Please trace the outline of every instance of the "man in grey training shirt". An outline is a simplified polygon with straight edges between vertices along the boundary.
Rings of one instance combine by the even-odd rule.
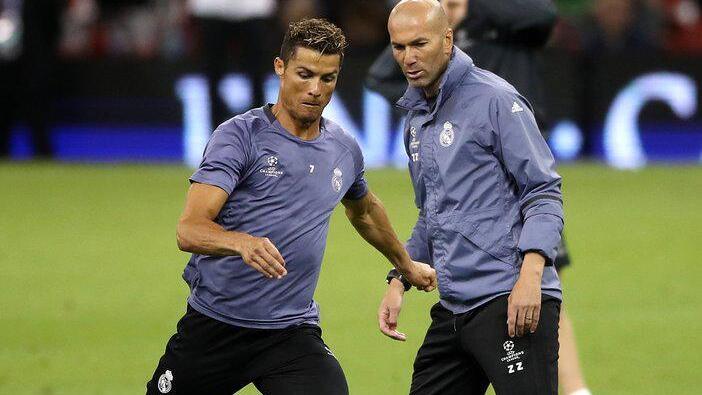
[[[191,290],[187,310],[147,386],[147,394],[232,394],[251,382],[264,394],[348,394],[344,372],[321,338],[318,307],[313,297],[321,266],[331,214],[339,202],[344,204],[348,218],[360,234],[384,255],[413,285],[430,292],[436,285],[436,273],[427,265],[412,261],[393,231],[381,202],[369,191],[364,176],[363,156],[355,140],[337,125],[321,116],[334,91],[342,62],[345,39],[340,29],[325,20],[311,19],[290,24],[274,66],[281,83],[277,103],[254,109],[230,119],[215,130],[208,144],[200,167],[192,176],[186,204],[177,229],[178,248],[193,253],[183,275]]]
[[[484,394],[490,383],[498,394],[557,395],[558,326],[561,292],[559,279],[553,266],[563,224],[561,179],[554,169],[554,160],[536,124],[531,106],[509,83],[492,73],[475,66],[469,56],[453,44],[453,34],[441,5],[436,0],[403,0],[391,12],[388,23],[393,55],[410,85],[397,105],[407,111],[404,136],[419,217],[407,246],[411,258],[432,264],[437,272],[440,301],[431,310],[432,322],[415,360],[410,393],[414,395]],[[388,310],[387,295],[378,313],[381,331],[392,338],[404,340]],[[391,279],[390,293],[400,283]]]

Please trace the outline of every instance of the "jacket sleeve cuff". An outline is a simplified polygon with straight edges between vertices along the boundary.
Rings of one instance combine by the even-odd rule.
[[[563,220],[559,216],[548,214],[540,214],[529,217],[525,222],[522,229],[518,246],[519,251],[523,255],[529,252],[537,252],[544,256],[546,260],[546,265],[553,265],[556,258],[561,237],[561,233],[563,226]]]

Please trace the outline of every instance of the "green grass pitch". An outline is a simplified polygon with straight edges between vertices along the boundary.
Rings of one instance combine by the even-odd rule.
[[[188,256],[175,247],[175,225],[184,201],[189,169],[172,166],[69,165],[3,163],[0,172],[0,394],[23,395],[140,394],[185,307],[186,287],[180,277]],[[700,227],[702,223],[702,167],[653,167],[637,172],[618,172],[593,163],[562,166],[566,204],[566,234],[575,263],[564,274],[566,305],[574,321],[585,372],[594,394],[699,394],[700,345],[702,329],[702,266],[700,262]],[[410,339],[405,343],[392,342],[377,331],[376,308],[385,287],[383,280],[389,265],[356,235],[339,209],[333,219],[316,300],[321,304],[323,335],[345,369],[352,394],[407,394],[413,358],[428,324],[428,311],[438,294],[409,293],[399,323]],[[405,239],[416,216],[406,171],[383,170],[368,172],[369,184],[385,203],[397,232]],[[241,393],[256,394],[250,387]]]

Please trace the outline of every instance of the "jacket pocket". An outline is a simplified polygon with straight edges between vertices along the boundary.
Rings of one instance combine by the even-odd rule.
[[[503,214],[504,210],[500,207],[465,214],[454,218],[452,222],[448,224],[448,228],[458,233],[494,258],[515,267],[518,265],[519,258],[517,244],[512,235],[511,226]]]

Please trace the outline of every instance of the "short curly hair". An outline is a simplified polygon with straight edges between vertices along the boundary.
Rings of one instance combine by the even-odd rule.
[[[319,52],[324,55],[340,55],[340,63],[343,62],[344,55],[344,51],[347,45],[346,38],[342,30],[332,23],[326,20],[317,18],[311,18],[290,23],[282,43],[280,53],[280,57],[285,63],[294,55],[296,47],[305,47]]]

